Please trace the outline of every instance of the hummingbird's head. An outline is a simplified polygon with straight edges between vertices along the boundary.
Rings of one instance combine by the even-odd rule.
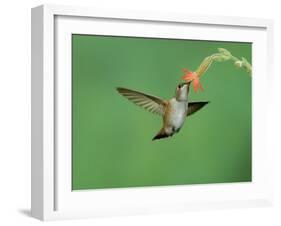
[[[176,99],[179,101],[187,101],[189,91],[190,83],[191,82],[183,82],[185,83],[181,83],[177,86],[176,91]]]

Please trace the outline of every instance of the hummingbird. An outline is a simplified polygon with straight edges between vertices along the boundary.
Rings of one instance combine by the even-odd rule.
[[[137,91],[125,88],[119,87],[118,86],[117,90],[120,94],[137,105],[143,108],[152,113],[162,116],[163,120],[163,125],[159,132],[154,136],[152,140],[155,140],[170,137],[179,132],[183,125],[187,117],[191,115],[196,112],[209,103],[209,101],[201,102],[190,102],[188,96],[189,96],[190,82],[185,82],[179,84],[176,88],[174,97],[168,100],[165,100],[156,96],[151,95],[147,94]]]

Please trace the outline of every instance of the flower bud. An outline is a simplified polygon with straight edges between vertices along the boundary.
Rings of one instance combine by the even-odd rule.
[[[236,60],[238,61],[235,61],[234,65],[239,68],[242,68],[243,66],[243,62],[240,60]]]
[[[231,57],[231,53],[227,50],[223,48],[218,48],[219,53],[223,54],[225,56],[230,58]]]

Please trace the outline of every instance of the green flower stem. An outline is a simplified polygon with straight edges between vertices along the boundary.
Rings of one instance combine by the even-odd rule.
[[[239,68],[243,68],[248,72],[251,77],[252,73],[252,67],[250,63],[243,57],[240,59],[234,56],[227,50],[222,48],[218,48],[218,53],[215,53],[210,56],[206,57],[202,62],[196,71],[197,75],[200,76],[204,74],[208,69],[213,62],[224,62],[229,60],[233,61],[235,66]]]

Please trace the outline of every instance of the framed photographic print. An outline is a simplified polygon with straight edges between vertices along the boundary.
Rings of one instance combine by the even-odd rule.
[[[266,139],[268,133],[266,119],[270,104],[269,97],[272,79],[272,36],[273,24],[271,20],[244,18],[187,15],[155,14],[147,12],[107,11],[79,7],[44,5],[32,9],[32,216],[44,220],[137,214],[195,209],[260,206],[272,204],[272,154]]]

